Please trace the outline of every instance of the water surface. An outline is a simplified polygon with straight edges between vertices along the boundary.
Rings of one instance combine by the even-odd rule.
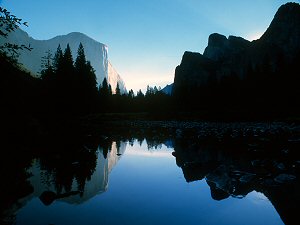
[[[264,188],[256,187],[256,183],[245,182],[245,187],[235,183],[237,178],[233,179],[238,172],[235,168],[228,172],[234,162],[218,165],[212,162],[223,156],[216,152],[207,154],[203,151],[197,153],[199,157],[190,157],[194,160],[189,160],[189,156],[182,156],[182,151],[174,141],[169,141],[149,149],[146,140],[139,140],[134,139],[123,141],[113,141],[100,145],[94,149],[85,148],[85,153],[77,157],[57,156],[33,159],[31,166],[27,167],[27,172],[32,175],[26,180],[32,188],[30,194],[18,199],[6,213],[19,225],[28,224],[34,225],[47,224],[63,225],[70,224],[126,224],[130,225],[137,224],[224,224],[257,224],[268,225],[284,224],[279,214],[264,192]],[[236,173],[232,176],[232,170]]]

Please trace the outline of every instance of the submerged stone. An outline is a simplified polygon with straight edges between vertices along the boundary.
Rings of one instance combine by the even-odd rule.
[[[289,183],[293,182],[296,178],[296,176],[289,174],[281,174],[274,178],[274,180],[278,183]]]

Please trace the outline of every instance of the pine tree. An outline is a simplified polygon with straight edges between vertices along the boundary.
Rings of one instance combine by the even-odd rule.
[[[100,91],[99,89],[100,93],[102,93],[103,95],[107,95],[109,92],[108,87],[109,89],[108,85],[107,80],[105,77],[100,87]]]
[[[53,65],[53,59],[52,54],[50,50],[48,50],[47,52],[46,50],[46,55],[42,57],[41,72],[40,71],[42,79],[51,79],[54,73]]]
[[[112,96],[111,86],[108,83],[106,78],[105,77],[102,83],[99,88],[99,93],[100,101],[102,109],[102,111],[107,111],[111,108],[111,104],[110,104]]]
[[[87,61],[86,63],[86,67],[87,79],[88,87],[92,89],[90,90],[97,91],[97,80],[96,76],[95,71],[90,62],[91,61]]]
[[[139,89],[139,91],[137,93],[137,98],[144,98],[144,95],[141,89]]]
[[[77,72],[85,72],[85,70],[87,63],[84,50],[82,43],[80,43],[78,49],[77,53],[77,57],[75,61],[75,64],[74,65]]]
[[[120,86],[119,88],[119,84],[117,81],[117,84],[115,92],[116,96],[120,96],[121,95]]]
[[[128,96],[131,100],[132,99],[135,97],[134,92],[132,89],[128,92]]]
[[[53,66],[56,73],[61,70],[62,67],[63,53],[60,45],[58,45],[56,52],[53,59]]]
[[[108,86],[108,95],[111,96],[112,96],[112,88],[110,84]]]
[[[73,72],[74,68],[73,63],[73,59],[71,49],[68,43],[67,46],[63,55],[63,60],[64,72],[71,73]]]
[[[87,91],[95,91],[97,87],[97,84],[95,72],[94,68],[92,67],[90,62],[86,60],[83,44],[81,43],[80,42],[77,53],[77,57],[74,65],[76,74],[78,79],[79,85],[80,85]]]
[[[99,91],[100,97],[106,101],[109,99],[110,99],[110,98],[112,95],[111,85],[109,84],[108,83],[106,78],[105,77],[102,83],[102,85],[100,85]]]

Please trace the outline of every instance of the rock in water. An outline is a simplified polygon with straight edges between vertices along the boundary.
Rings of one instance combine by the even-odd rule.
[[[284,183],[282,184],[286,183],[290,183],[293,182],[296,178],[296,176],[289,174],[281,174],[274,178],[274,180],[278,183]]]

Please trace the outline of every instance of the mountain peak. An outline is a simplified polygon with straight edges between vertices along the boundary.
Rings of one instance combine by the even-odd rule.
[[[57,36],[47,40],[37,40],[32,38],[24,31],[20,29],[15,30],[17,31],[10,33],[7,39],[0,39],[0,44],[5,41],[15,44],[22,44],[29,45],[33,48],[32,51],[24,51],[20,52],[19,61],[26,68],[33,74],[38,76],[41,69],[41,59],[45,54],[46,51],[50,50],[54,55],[59,44],[63,50],[69,43],[73,55],[73,59],[75,59],[77,55],[77,50],[80,42],[82,43],[85,51],[86,58],[91,64],[95,70],[96,75],[98,84],[101,84],[104,78],[106,78],[112,82],[111,84],[112,88],[116,87],[118,82],[122,93],[126,93],[126,89],[125,84],[121,77],[114,69],[108,60],[108,50],[107,46],[99,42],[80,32],[73,32],[68,34],[62,35]]]
[[[248,68],[258,68],[265,63],[272,68],[273,72],[280,67],[283,62],[288,65],[293,64],[298,60],[300,48],[300,4],[296,3],[288,3],[283,5],[279,8],[267,30],[260,39],[251,42],[240,37],[231,36],[227,37],[218,33],[214,33],[209,36],[208,45],[203,54],[185,52],[181,64],[176,69],[175,73],[173,93],[177,94],[179,90],[189,90],[190,92],[193,87],[196,93],[202,85],[207,85],[208,81],[219,81],[228,76],[237,75],[240,79],[244,79],[248,74]]]
[[[283,15],[285,16],[290,15],[294,15],[299,13],[300,8],[300,4],[298,3],[293,2],[289,2],[289,3],[284,4],[280,6],[276,14],[275,13],[275,18],[278,17],[282,16]]]
[[[74,38],[88,38],[88,36],[80,32],[72,32],[67,34],[64,36],[68,36]]]
[[[286,25],[289,27],[291,27],[296,24],[300,25],[300,4],[296,3],[286,3],[279,8],[275,15],[270,27],[275,26],[281,26]],[[293,25],[288,25],[291,24]]]
[[[208,43],[208,45],[205,50],[203,55],[208,58],[212,60],[217,61],[223,60],[231,55],[236,52],[246,48],[247,47],[248,47],[250,42],[240,37],[232,36],[227,37],[223,35],[216,33],[214,33],[209,36]]]
[[[222,47],[227,44],[227,40],[226,36],[222,35],[218,33],[214,33],[209,36],[208,45],[212,47]]]
[[[51,39],[47,40],[46,41],[58,39],[63,39],[74,40],[78,40],[82,41],[87,40],[85,41],[91,42],[91,41],[95,43],[95,44],[98,43],[102,45],[107,48],[107,46],[105,44],[101,43],[85,34],[80,32],[72,32],[70,33],[56,36]]]
[[[300,47],[300,5],[297,3],[288,3],[281,6],[276,13],[270,25],[266,31],[260,39],[262,41],[268,43],[272,45],[279,46],[287,53],[292,53],[293,55],[295,49],[299,49]]]

